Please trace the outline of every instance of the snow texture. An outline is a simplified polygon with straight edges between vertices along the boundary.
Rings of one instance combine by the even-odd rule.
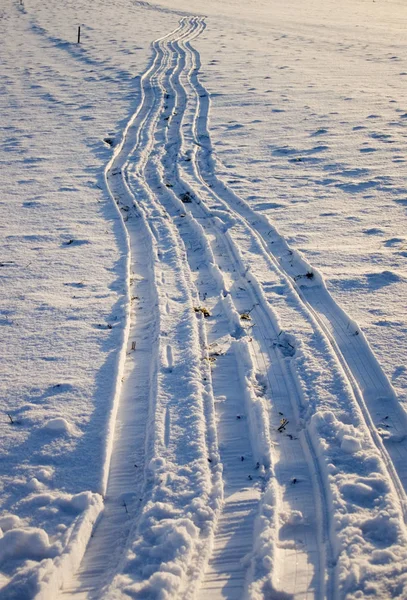
[[[407,564],[406,267],[405,104],[407,8],[400,0],[286,1],[118,0],[68,1],[5,0],[0,8],[2,141],[0,151],[2,169],[1,226],[3,232],[0,306],[2,377],[0,540],[0,596],[2,600],[189,599],[407,598]]]

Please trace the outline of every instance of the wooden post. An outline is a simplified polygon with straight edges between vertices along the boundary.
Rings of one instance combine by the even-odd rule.
[[[80,42],[80,38],[81,28],[82,27],[78,26],[78,38],[77,43],[79,44]]]

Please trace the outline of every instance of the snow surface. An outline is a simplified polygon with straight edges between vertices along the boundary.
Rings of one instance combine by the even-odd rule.
[[[3,233],[1,316],[2,372],[0,562],[1,599],[248,598],[407,598],[407,491],[406,210],[406,5],[396,0],[265,1],[163,0],[159,3],[133,0],[47,0],[4,0],[0,8],[2,133],[0,155],[2,169],[1,226]]]

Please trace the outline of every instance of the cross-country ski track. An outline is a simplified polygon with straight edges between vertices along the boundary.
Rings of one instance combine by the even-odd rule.
[[[129,303],[128,338],[122,372],[104,509],[78,569],[61,591],[61,598],[92,599],[128,597],[221,598],[343,598],[352,582],[340,575],[355,551],[367,561],[374,550],[389,547],[395,553],[407,543],[406,522],[407,446],[405,414],[361,330],[334,301],[317,271],[289,246],[268,218],[256,212],[217,177],[216,158],[209,131],[210,97],[199,79],[200,55],[191,43],[205,28],[204,18],[183,18],[175,31],[153,43],[153,61],[140,80],[141,98],[105,171],[106,186],[122,217],[129,246]],[[171,575],[169,596],[153,595],[166,586]],[[377,528],[386,533],[385,543],[374,535]]]

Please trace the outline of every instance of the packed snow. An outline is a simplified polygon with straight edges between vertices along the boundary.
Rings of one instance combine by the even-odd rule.
[[[406,80],[407,6],[400,0],[286,0],[204,0],[92,0],[4,0],[0,8],[1,66],[2,254],[1,258],[2,392],[0,496],[0,596],[1,600],[170,599],[308,599],[407,598],[407,332],[405,311],[407,291]]]

